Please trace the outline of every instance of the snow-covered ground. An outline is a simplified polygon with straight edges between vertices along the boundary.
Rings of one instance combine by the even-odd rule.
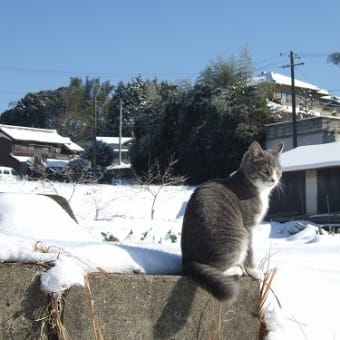
[[[77,185],[57,183],[20,181],[10,183],[0,182],[0,261],[19,261],[23,262],[50,261],[55,265],[41,276],[41,287],[43,291],[60,293],[72,285],[84,283],[83,277],[86,272],[102,270],[110,272],[140,272],[158,274],[173,274],[180,273],[180,232],[185,205],[193,190],[191,187],[163,187],[156,201],[154,219],[150,218],[153,197],[148,190],[156,191],[158,187],[94,185]],[[265,315],[270,332],[266,339],[293,340],[305,339],[316,340],[328,340],[340,339],[340,325],[339,321],[340,303],[340,235],[321,234],[316,226],[306,221],[293,221],[285,224],[264,222],[254,231],[254,244],[256,259],[265,269],[278,268],[272,287],[283,308],[280,308],[274,297],[268,298]],[[69,201],[79,223],[75,223],[55,202],[41,195],[26,195],[30,193],[56,193],[64,197]]]

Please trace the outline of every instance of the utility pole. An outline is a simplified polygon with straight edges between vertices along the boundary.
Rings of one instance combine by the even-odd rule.
[[[293,148],[297,148],[297,131],[296,112],[296,102],[295,83],[295,76],[294,67],[295,69],[294,60],[294,55],[293,51],[290,51],[290,60],[291,80],[291,88],[292,108],[292,124],[293,144]]]
[[[123,104],[122,99],[120,99],[120,108],[119,125],[119,165],[121,165],[122,161],[122,122]]]
[[[93,162],[92,167],[96,172],[97,148],[96,142],[97,126],[97,93],[94,98],[94,128],[93,145]]]
[[[102,115],[104,108],[106,105],[111,99],[110,95],[109,97],[109,92],[106,94],[107,96],[106,100],[101,104],[99,100],[99,104],[98,106],[97,99],[97,98],[101,91],[99,88],[96,93],[94,95],[94,122],[93,127],[94,125],[93,132],[93,148],[92,167],[93,167],[95,172],[96,172],[97,160],[97,143],[96,138],[98,127],[98,119],[99,117],[99,120]]]
[[[299,58],[292,52],[294,51],[290,51],[289,58],[290,56],[290,64],[288,65],[282,66],[283,68],[290,67],[291,75],[291,88],[292,108],[292,126],[293,144],[293,148],[297,148],[297,130],[296,111],[296,102],[295,81],[295,71],[294,73],[295,66],[302,65],[304,65],[303,61],[302,63],[295,64],[294,58],[296,57]]]

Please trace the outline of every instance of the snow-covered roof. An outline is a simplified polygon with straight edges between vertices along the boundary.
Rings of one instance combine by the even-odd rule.
[[[250,83],[253,85],[255,85],[265,81],[273,83],[287,86],[291,86],[291,77],[279,73],[273,72],[262,72],[259,76],[253,77]],[[315,91],[320,94],[329,95],[329,94],[328,90],[322,89],[313,84],[296,79],[294,80],[295,86],[295,87],[299,88],[303,88]]]
[[[120,169],[129,169],[131,168],[131,164],[130,163],[126,163],[122,162],[121,164],[117,164],[111,165],[106,167],[107,170]]]
[[[329,121],[340,120],[340,117],[328,116],[316,116],[318,117],[313,116],[315,117],[310,117],[299,120],[298,121],[298,122],[303,121],[312,120],[321,119],[327,121],[325,122]],[[268,124],[265,124],[266,127],[281,125],[288,124],[286,125],[291,125],[292,123],[291,119],[286,121],[282,121]]]
[[[333,142],[322,144],[301,146],[283,153],[280,158],[280,162],[282,166],[284,172],[303,170],[316,169],[324,168],[329,167],[340,166],[340,142]]]
[[[271,109],[277,111],[275,112],[288,113],[292,113],[293,108],[291,107],[293,106],[280,104],[268,100],[267,103],[268,107]],[[313,116],[321,116],[321,112],[314,110],[308,110],[308,113]],[[301,113],[299,112],[304,110],[300,109],[300,106],[297,106],[296,109],[296,114]],[[270,125],[269,123],[268,125]]]
[[[331,101],[337,104],[340,104],[340,97],[336,96],[326,95],[319,98],[327,101]]]
[[[63,168],[67,166],[69,162],[69,160],[63,160],[51,158],[48,158],[46,161],[47,167],[60,168],[60,167]],[[18,156],[11,154],[11,157],[22,163],[26,163],[32,159],[32,157],[28,156]]]
[[[51,159],[50,158],[46,161],[48,169],[49,168],[64,168],[68,165],[69,161],[67,160]]]
[[[65,138],[59,135],[56,130],[50,129],[45,129],[26,127],[6,125],[0,125],[0,130],[10,137],[15,140],[30,141],[37,141],[53,143],[57,143],[64,144]]]
[[[18,156],[11,153],[10,156],[16,160],[22,163],[25,163],[31,159],[33,157],[27,156]]]
[[[77,144],[72,141],[69,137],[62,137],[65,139],[64,146],[71,151],[74,151],[81,152],[85,150]]]
[[[70,138],[59,135],[56,130],[52,129],[46,129],[27,127],[7,125],[0,124],[0,132],[6,135],[12,139],[18,141],[24,141],[39,142],[55,144],[62,144],[66,146],[69,150],[76,151],[84,151],[80,146],[73,142],[72,142]]]
[[[119,144],[119,137],[108,137],[98,136],[96,137],[97,141],[101,141],[108,144]],[[121,137],[121,143],[124,144],[129,142],[133,140],[133,138],[131,137]]]

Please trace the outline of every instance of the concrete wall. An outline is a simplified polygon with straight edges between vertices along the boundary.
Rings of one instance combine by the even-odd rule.
[[[8,264],[0,264],[0,339],[7,340],[7,339],[14,340],[39,339],[40,334],[42,334],[41,339],[47,339],[48,307],[48,298],[39,290],[40,283],[39,276],[44,267],[36,265]]]
[[[297,142],[298,146],[318,144],[332,142],[340,140],[340,119],[335,117],[314,117],[297,121]],[[281,142],[285,144],[285,151],[292,149],[292,122],[283,122],[279,123],[271,124],[266,125],[266,147],[270,148]]]
[[[62,318],[65,327],[72,339],[95,339],[93,328],[93,317],[89,302],[92,296],[94,314],[103,339],[144,339],[221,339],[250,340],[259,338],[259,327],[258,314],[259,310],[258,297],[259,283],[248,278],[240,278],[241,288],[239,297],[233,304],[220,303],[185,277],[171,276],[101,274],[90,274],[89,278],[90,295],[87,289],[75,286],[64,294]],[[0,264],[0,339],[54,339],[53,330],[48,324],[48,297],[41,293],[39,287],[39,274],[45,267],[37,265],[13,264]]]

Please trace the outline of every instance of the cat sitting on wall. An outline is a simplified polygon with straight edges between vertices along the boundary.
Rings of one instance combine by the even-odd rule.
[[[218,299],[231,301],[235,299],[239,288],[236,278],[242,275],[247,275],[259,280],[263,280],[263,273],[254,266],[252,243],[252,230],[264,217],[268,209],[270,192],[279,182],[282,172],[279,162],[279,156],[283,149],[283,144],[279,144],[275,149],[263,150],[257,142],[253,142],[243,156],[239,169],[226,179],[216,179],[204,183],[195,190],[188,202],[183,221],[181,245],[182,253],[182,273],[190,277]]]

